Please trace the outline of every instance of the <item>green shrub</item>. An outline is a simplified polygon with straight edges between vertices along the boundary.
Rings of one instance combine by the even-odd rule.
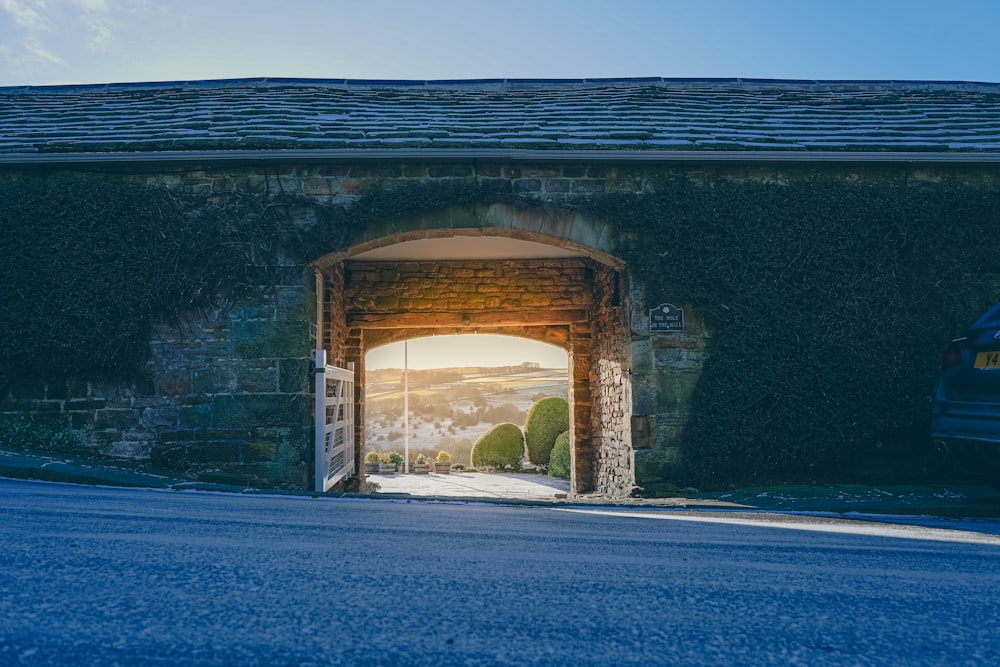
[[[552,449],[558,436],[569,429],[569,407],[567,401],[560,397],[547,397],[535,403],[529,411],[525,422],[524,435],[527,447],[529,460],[535,465],[544,467],[548,465]]]
[[[548,474],[551,476],[566,479],[570,479],[570,470],[571,460],[569,430],[562,433],[557,437],[551,452],[548,468]]]
[[[520,428],[516,424],[505,422],[493,426],[480,436],[473,445],[471,457],[471,463],[473,467],[485,467],[500,468],[509,467],[516,470],[520,468],[521,461],[524,455],[524,438]]]

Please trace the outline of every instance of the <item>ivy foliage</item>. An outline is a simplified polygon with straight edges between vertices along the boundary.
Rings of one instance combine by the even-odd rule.
[[[1000,296],[1000,256],[991,245],[1000,221],[1000,193],[996,189],[942,184],[901,186],[828,180],[781,185],[728,181],[693,183],[680,179],[659,183],[650,195],[609,195],[588,204],[590,212],[614,223],[621,230],[620,253],[646,287],[649,304],[677,300],[693,305],[715,329],[709,356],[695,390],[681,444],[691,483],[702,485],[835,478],[857,471],[863,460],[882,457],[904,467],[929,440],[928,400],[942,349]]]
[[[13,378],[75,375],[112,378],[135,376],[147,351],[151,322],[156,318],[173,319],[183,312],[208,306],[223,295],[236,295],[247,286],[260,281],[259,268],[270,264],[279,218],[255,201],[236,199],[221,206],[156,187],[150,187],[110,177],[78,176],[70,177],[27,177],[0,181],[0,335],[0,385]]]
[[[912,460],[912,449],[927,440],[929,395],[941,349],[1000,296],[1000,257],[992,247],[1000,221],[1000,192],[991,187],[950,183],[899,186],[880,180],[821,179],[780,184],[676,179],[655,182],[642,194],[597,194],[573,205],[621,230],[615,251],[646,286],[648,304],[666,301],[687,303],[713,328],[711,350],[693,394],[681,440],[687,482],[707,487],[755,482],[841,478],[877,450],[898,461]],[[348,205],[328,205],[297,197],[240,195],[193,197],[112,177],[25,177],[0,183],[0,385],[11,378],[62,375],[130,377],[140,370],[153,320],[173,318],[264,284],[279,263],[301,264],[349,246],[382,221],[475,203],[544,206],[512,193],[509,181],[449,179],[399,187],[390,181]]]
[[[325,205],[310,199],[277,193],[258,195],[231,193],[200,197],[109,175],[29,176],[0,180],[0,354],[0,387],[13,379],[73,376],[132,379],[139,374],[148,349],[151,325],[155,320],[175,321],[185,313],[239,297],[250,289],[272,284],[280,265],[300,264],[350,246],[364,229],[382,220],[424,213],[442,207],[484,201],[515,201],[509,183],[481,184],[460,181],[403,188],[381,187],[346,205]]]

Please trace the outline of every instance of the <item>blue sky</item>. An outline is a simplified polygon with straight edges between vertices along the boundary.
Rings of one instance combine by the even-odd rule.
[[[998,0],[583,0],[267,0],[0,0],[0,85],[150,81],[255,77],[294,77],[408,79],[633,77],[638,76],[833,79],[898,79],[1000,81],[1000,53],[996,31],[1000,21]]]

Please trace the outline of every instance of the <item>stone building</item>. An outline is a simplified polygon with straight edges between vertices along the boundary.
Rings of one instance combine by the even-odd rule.
[[[361,218],[340,244],[316,245],[292,254],[278,247],[280,269],[250,295],[151,322],[146,360],[137,378],[108,380],[72,374],[0,378],[0,414],[29,415],[83,434],[87,449],[105,456],[137,459],[211,480],[308,489],[313,486],[313,349],[324,349],[331,363],[364,371],[365,353],[387,343],[426,335],[479,332],[518,336],[559,345],[569,353],[573,491],[623,496],[660,483],[686,481],[684,432],[703,370],[714,353],[718,304],[673,284],[657,284],[652,265],[628,258],[659,242],[655,232],[622,228],[594,202],[641,201],[672,179],[710,189],[721,183],[746,183],[779,190],[793,183],[941,184],[997,191],[1000,156],[1000,87],[994,84],[651,79],[430,81],[252,80],[0,88],[0,180],[7,182],[75,176],[142,184],[214,202],[233,193],[263,200],[290,196],[321,208],[289,207],[293,227],[315,224],[315,211],[345,209],[375,191],[425,193],[467,185],[464,196]],[[365,453],[363,419],[357,418],[356,461]],[[353,409],[364,414],[364,385],[358,381]],[[16,301],[16,284],[0,287],[7,302]]]

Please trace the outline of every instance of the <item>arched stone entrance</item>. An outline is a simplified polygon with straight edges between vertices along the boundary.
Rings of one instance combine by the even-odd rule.
[[[372,349],[393,342],[424,336],[463,333],[491,333],[539,340],[566,349],[569,360],[572,459],[571,488],[574,493],[627,494],[635,484],[630,431],[631,404],[630,349],[622,263],[603,248],[607,234],[601,226],[572,213],[527,210],[495,205],[448,209],[435,215],[395,221],[384,229],[370,230],[367,241],[315,262],[317,298],[317,340],[335,364],[353,362],[363,378],[365,355]],[[364,383],[357,384],[357,461],[364,457]]]

